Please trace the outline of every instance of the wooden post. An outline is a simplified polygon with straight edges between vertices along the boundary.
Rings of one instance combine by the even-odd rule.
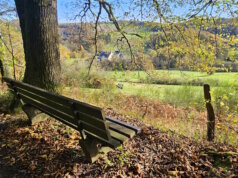
[[[204,96],[206,104],[207,112],[207,140],[209,141],[213,141],[215,133],[215,117],[214,110],[211,103],[210,86],[207,84],[205,84],[204,87]]]
[[[2,84],[3,82],[4,73],[3,64],[1,60],[0,59],[0,70],[2,77],[1,75],[2,79]]]

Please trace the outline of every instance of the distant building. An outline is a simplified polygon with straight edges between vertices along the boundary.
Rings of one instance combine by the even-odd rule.
[[[121,51],[107,52],[102,51],[102,53],[101,51],[98,57],[97,56],[97,61],[100,62],[101,62],[105,60],[111,61],[114,57],[117,58],[123,58],[123,54],[121,53],[119,52]]]

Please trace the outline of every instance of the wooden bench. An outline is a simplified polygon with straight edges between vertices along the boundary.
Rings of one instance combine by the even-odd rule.
[[[9,88],[21,102],[23,105],[23,110],[27,115],[31,124],[40,112],[44,113],[79,131],[82,138],[80,141],[80,144],[88,161],[93,162],[97,160],[100,154],[98,153],[105,153],[119,146],[132,137],[136,134],[140,132],[140,129],[121,121],[105,116],[103,110],[100,108],[75,100],[59,95],[44,90],[25,83],[21,82],[5,77],[2,78],[7,84]],[[39,113],[36,109],[38,109]]]

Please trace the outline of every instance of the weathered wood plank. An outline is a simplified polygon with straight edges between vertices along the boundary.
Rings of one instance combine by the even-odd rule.
[[[46,105],[24,95],[20,93],[19,95],[22,100],[27,103],[32,105],[38,109],[50,115],[51,116],[53,115],[54,117],[67,125],[72,126],[78,130],[78,121],[73,118],[73,117],[52,108]],[[104,139],[109,140],[108,135],[108,133],[104,130],[101,129],[96,126],[91,125],[86,122],[82,122],[83,129],[84,129],[91,133],[96,134]]]
[[[15,86],[31,92],[54,101],[57,102],[61,103],[63,105],[69,106],[73,105],[75,109],[98,118],[102,120],[104,120],[103,114],[104,116],[104,114],[101,108],[78,101],[68,98],[64,96],[58,95],[34,86],[24,83],[13,80],[6,77],[3,77],[4,81]]]
[[[98,137],[100,137],[106,140],[109,140],[109,137],[107,132],[106,131],[106,130],[101,129],[94,125],[92,125],[86,122],[81,121],[82,125],[83,131],[86,131],[92,133],[96,135],[98,135]]]
[[[96,125],[98,128],[103,129],[105,130],[106,128],[105,122],[104,121],[99,119],[95,117],[84,113],[79,111],[76,111],[76,113],[73,113],[73,109],[67,106],[63,105],[61,105],[58,103],[53,102],[53,101],[46,98],[44,98],[40,96],[25,90],[18,87],[16,87],[17,92],[20,93],[24,94],[24,95],[34,99],[35,100],[40,102],[63,113],[64,113],[73,117],[77,120],[84,121],[82,122],[88,123],[92,125]],[[74,115],[76,114],[77,116]]]
[[[119,143],[123,143],[129,139],[129,137],[126,137],[126,136],[115,131],[109,129],[109,134],[110,132],[111,137],[119,141],[121,142]]]
[[[131,138],[137,133],[133,130],[128,128],[117,124],[110,121],[107,121],[108,124],[110,129],[115,131],[126,136],[127,137]]]
[[[108,116],[106,116],[106,120],[110,121],[117,124],[125,127],[130,129],[134,130],[137,134],[141,132],[141,129],[134,126],[128,124],[122,121],[116,120]]]
[[[17,91],[17,92],[22,94],[31,98],[48,106],[60,111],[61,112],[72,116],[74,115],[71,108],[68,106],[62,105],[46,98],[40,96],[36,94],[18,87],[14,87]]]
[[[106,122],[97,118],[93,116],[88,115],[88,114],[83,113],[79,111],[76,111],[76,119],[80,121],[86,122],[92,125],[94,125],[100,128],[101,129],[105,129],[105,130],[107,129]]]
[[[34,100],[33,99],[26,96],[20,93],[19,96],[23,101],[25,103],[29,104],[51,116],[54,117],[67,125],[74,127],[72,128],[77,128],[77,121],[71,116],[56,110],[48,106]]]

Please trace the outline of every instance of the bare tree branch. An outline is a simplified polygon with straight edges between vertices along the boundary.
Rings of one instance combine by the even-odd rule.
[[[95,24],[95,34],[94,39],[95,49],[95,53],[91,61],[89,66],[88,75],[89,75],[93,62],[95,59],[97,55],[98,50],[97,43],[98,29],[98,24],[102,10],[102,4],[99,0],[99,9]]]
[[[191,19],[195,17],[201,12],[205,9],[210,5],[215,2],[212,1],[214,0],[209,0],[208,2],[204,4],[201,8],[198,8],[200,9],[196,11],[198,12],[196,12],[189,17],[189,19]],[[196,5],[197,5],[203,2],[204,1],[200,0]]]
[[[7,15],[5,14],[11,13],[16,11],[16,9],[14,7],[13,9],[9,9],[1,11],[0,12],[0,16]]]

